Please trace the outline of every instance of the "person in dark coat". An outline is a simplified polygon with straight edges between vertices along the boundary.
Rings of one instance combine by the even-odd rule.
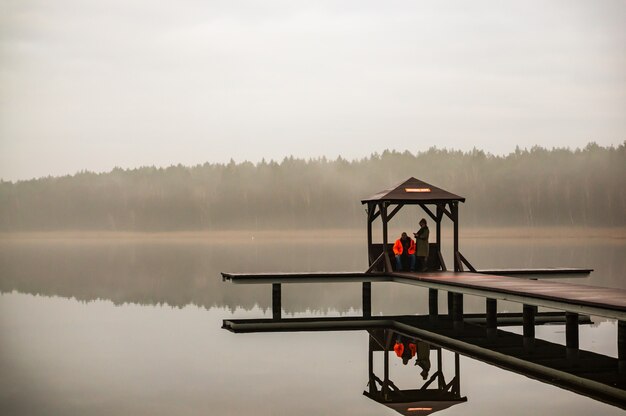
[[[427,271],[427,261],[429,253],[429,231],[426,220],[423,217],[419,222],[420,228],[417,233],[413,233],[416,238],[416,250],[417,266],[417,270],[422,271]]]

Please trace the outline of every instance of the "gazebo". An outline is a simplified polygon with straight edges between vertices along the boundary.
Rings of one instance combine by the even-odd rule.
[[[459,217],[458,210],[459,202],[465,202],[465,198],[415,178],[411,177],[403,182],[361,200],[362,205],[366,203],[369,271],[393,272],[392,263],[389,258],[392,255],[388,232],[388,224],[399,211],[406,205],[415,205],[421,208],[436,224],[436,234],[435,243],[431,243],[428,262],[430,270],[447,270],[444,260],[441,254],[441,227],[444,217],[448,217],[453,223],[453,249],[454,271],[464,271],[463,263],[472,271],[475,270],[459,251],[459,242],[458,223]],[[374,221],[380,217],[382,224],[382,244],[373,242],[373,236],[372,229]]]

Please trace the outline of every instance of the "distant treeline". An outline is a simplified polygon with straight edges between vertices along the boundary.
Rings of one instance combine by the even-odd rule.
[[[280,162],[208,164],[187,167],[180,165],[163,168],[114,169],[107,173],[81,172],[72,176],[52,177],[16,182],[0,182],[0,231],[85,229],[153,231],[242,228],[265,229],[276,227],[314,228],[363,227],[366,215],[359,200],[412,176],[467,198],[460,212],[462,224],[479,226],[534,225],[626,226],[626,142],[616,147],[603,147],[592,142],[583,149],[547,149],[540,147],[521,149],[505,156],[497,156],[478,150],[467,152],[434,148],[418,153],[388,151],[355,161],[322,158],[305,160],[289,157]]]

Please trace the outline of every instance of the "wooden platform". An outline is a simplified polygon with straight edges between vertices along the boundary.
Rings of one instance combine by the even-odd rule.
[[[599,287],[543,280],[529,280],[512,277],[465,272],[438,272],[434,273],[391,273],[392,281],[417,285],[454,292],[516,302],[520,303],[557,309],[584,314],[597,315],[622,320],[626,320],[626,290],[620,289]]]
[[[506,276],[468,272],[446,272],[412,273],[407,272],[379,273],[349,272],[329,273],[282,273],[248,274],[222,273],[223,279],[237,283],[254,284],[311,283],[360,282],[395,282],[415,285],[452,292],[510,301],[588,315],[596,315],[626,321],[626,290],[591,286],[544,280],[532,280]],[[559,269],[571,274],[573,270],[589,270],[587,269]]]

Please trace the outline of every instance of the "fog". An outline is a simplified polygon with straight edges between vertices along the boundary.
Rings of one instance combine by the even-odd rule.
[[[118,167],[189,165],[235,161],[282,160],[285,156],[357,159],[385,149],[423,151],[434,145],[468,151],[474,147],[500,155],[532,145],[582,147],[592,140],[602,145],[619,145],[626,131],[626,45],[625,3],[620,1],[470,2],[349,1],[345,2],[230,1],[158,3],[146,1],[3,1],[0,16],[0,179],[13,180],[70,174],[83,170],[102,172]]]

